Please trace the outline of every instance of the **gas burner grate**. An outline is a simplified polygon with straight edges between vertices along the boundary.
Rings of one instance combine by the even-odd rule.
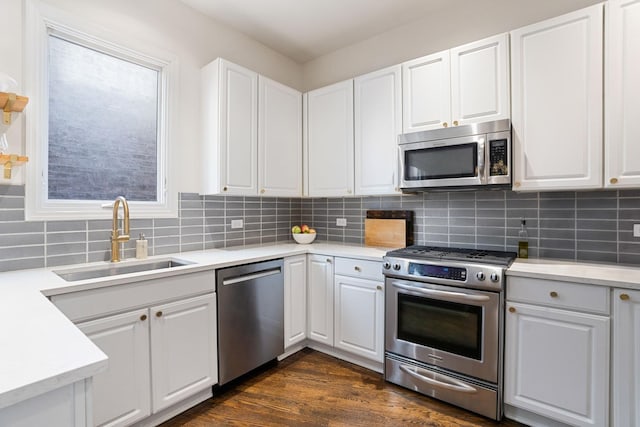
[[[420,246],[416,245],[390,252],[387,255],[421,259],[454,260],[461,261],[484,262],[492,264],[508,265],[515,259],[516,255],[514,252],[490,251],[492,250],[464,248],[436,247],[430,246]]]

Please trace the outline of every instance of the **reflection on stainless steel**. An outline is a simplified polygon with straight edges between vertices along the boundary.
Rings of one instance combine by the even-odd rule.
[[[279,259],[217,270],[216,281],[218,312],[219,384],[224,384],[274,359],[284,352],[284,293],[283,260]]]
[[[500,419],[502,415],[502,360],[503,338],[504,271],[515,258],[515,253],[478,250],[420,246],[412,246],[387,253],[383,263],[385,277],[385,376],[386,380],[473,411],[494,419]]]
[[[136,263],[113,264],[104,266],[92,267],[83,267],[75,269],[54,271],[54,273],[63,279],[70,282],[107,277],[140,272],[166,269],[170,268],[183,266],[191,264],[190,262],[174,259],[164,259],[150,262]]]
[[[507,188],[511,183],[511,125],[509,119],[405,134],[398,137],[400,184],[401,189],[412,192],[437,188],[453,187],[461,188],[479,186],[489,186],[489,188]]]

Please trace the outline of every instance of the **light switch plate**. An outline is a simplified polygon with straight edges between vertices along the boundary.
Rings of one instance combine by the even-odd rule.
[[[634,224],[633,227],[633,236],[636,237],[640,237],[640,224]]]
[[[231,223],[231,228],[234,229],[239,229],[243,228],[243,221],[242,219],[238,219],[236,220],[232,220]]]
[[[336,218],[336,226],[345,227],[347,226],[347,219],[345,218]]]

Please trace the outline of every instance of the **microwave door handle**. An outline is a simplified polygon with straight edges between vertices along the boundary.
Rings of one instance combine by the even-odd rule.
[[[420,371],[429,372],[419,368],[402,364],[401,363],[400,369],[409,375],[419,380],[434,386],[437,387],[453,391],[472,394],[477,393],[477,389],[471,386],[444,375],[433,373],[435,377],[440,379],[433,379],[420,374]]]
[[[464,293],[429,289],[419,287],[404,285],[397,282],[393,282],[392,285],[397,288],[420,293],[431,296],[437,297],[441,297],[444,299],[461,302],[481,302],[491,300],[487,295],[473,295]]]
[[[485,171],[486,160],[485,157],[485,141],[483,137],[478,140],[478,177],[481,183],[486,185],[487,181]]]

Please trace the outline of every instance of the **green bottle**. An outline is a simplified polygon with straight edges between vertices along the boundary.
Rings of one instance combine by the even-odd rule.
[[[518,258],[528,258],[528,234],[526,228],[526,219],[521,217],[521,227],[518,233]]]

